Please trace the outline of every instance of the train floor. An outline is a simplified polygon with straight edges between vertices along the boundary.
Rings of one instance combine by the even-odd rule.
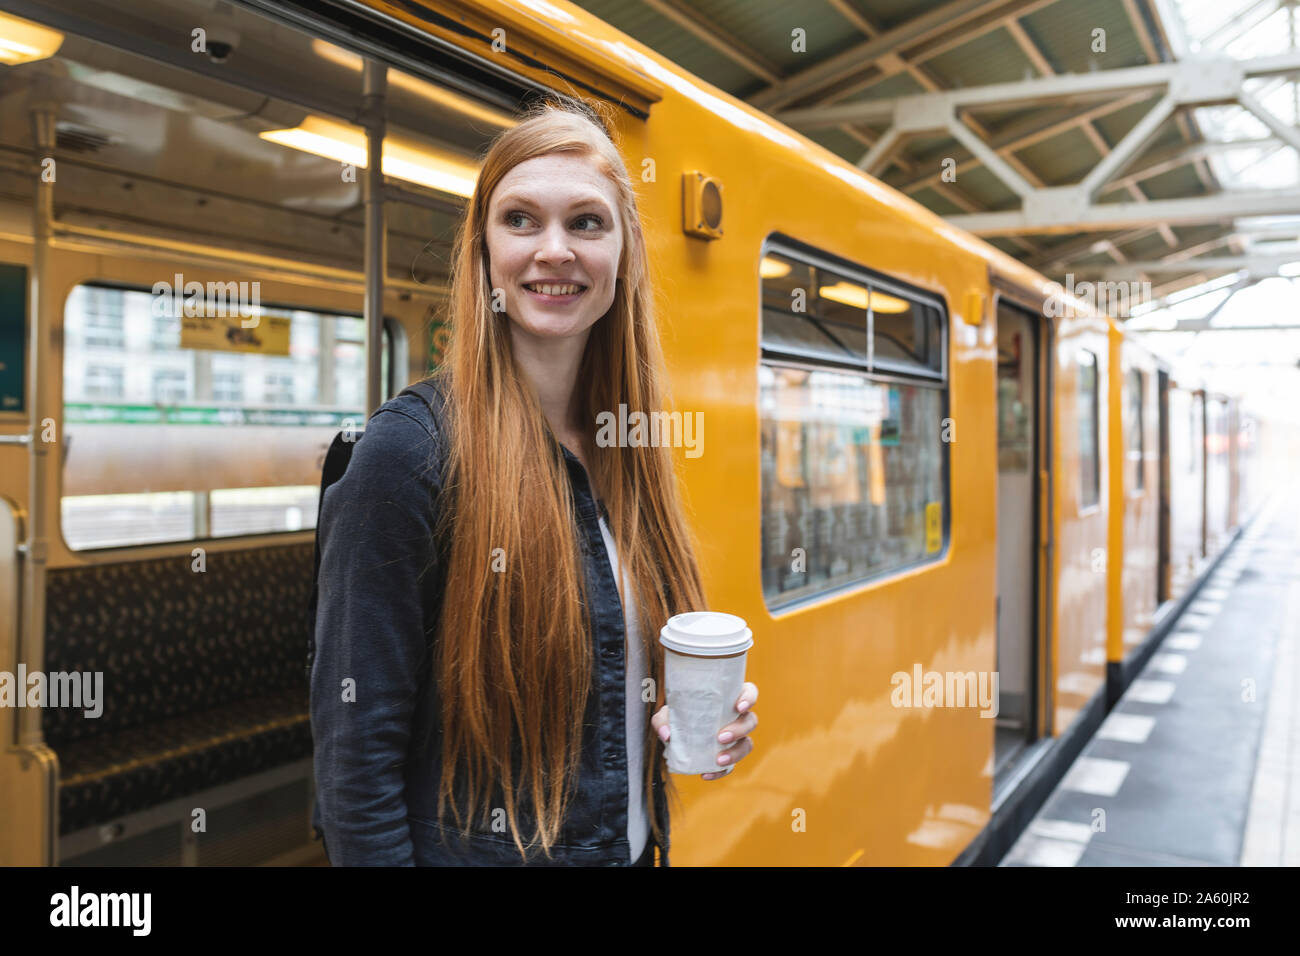
[[[1300,601],[1300,507],[1292,495],[1276,497],[1242,534],[999,865],[1010,866],[1300,866]]]

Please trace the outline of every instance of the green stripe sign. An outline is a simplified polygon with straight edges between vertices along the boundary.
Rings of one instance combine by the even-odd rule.
[[[86,403],[64,403],[64,423],[131,424],[320,426],[342,427],[347,420],[354,427],[361,427],[365,418],[362,410],[348,411],[275,409],[259,408],[171,406]]]

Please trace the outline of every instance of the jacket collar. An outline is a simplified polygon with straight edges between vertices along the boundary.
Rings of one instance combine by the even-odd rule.
[[[597,507],[586,470],[573,453],[556,439],[554,434],[547,432],[553,447],[561,452],[570,476],[571,483],[576,488],[580,487],[585,490],[585,495],[578,496],[577,504],[580,517],[589,518],[603,517],[608,522],[609,514],[603,502]]]

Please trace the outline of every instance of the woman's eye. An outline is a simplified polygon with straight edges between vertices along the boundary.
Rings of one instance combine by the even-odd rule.
[[[595,231],[604,227],[604,223],[601,217],[591,214],[585,214],[574,221],[574,225],[578,227],[580,231]],[[505,215],[504,221],[508,227],[524,226],[529,217],[518,211],[511,211]],[[589,220],[596,225],[591,228],[579,225]],[[515,222],[522,219],[526,222]]]

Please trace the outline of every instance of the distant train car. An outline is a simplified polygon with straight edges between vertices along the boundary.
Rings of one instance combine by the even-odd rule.
[[[1229,519],[1232,511],[1231,440],[1230,426],[1232,418],[1230,400],[1228,396],[1210,390],[1205,396],[1205,430],[1204,441],[1206,466],[1205,473],[1205,536],[1204,557],[1211,559],[1218,555],[1228,543],[1232,527]]]
[[[1201,381],[1186,371],[1170,376],[1168,392],[1170,511],[1168,594],[1173,599],[1181,598],[1200,575],[1205,563],[1205,500],[1206,478],[1205,409],[1205,390]]]
[[[141,0],[127,29],[99,4],[27,5],[61,42],[45,58],[7,68],[14,108],[0,112],[0,137],[14,161],[0,170],[0,278],[32,321],[36,397],[0,420],[0,596],[11,594],[0,632],[0,667],[104,675],[101,716],[70,708],[0,710],[0,863],[298,863],[320,858],[308,835],[313,767],[303,664],[322,450],[340,428],[364,424],[369,382],[384,399],[438,363],[450,242],[482,148],[537,93],[555,87],[606,102],[637,190],[656,281],[675,406],[708,418],[708,452],[681,465],[710,604],[745,617],[756,635],[748,676],[763,689],[755,755],[722,783],[678,778],[685,810],[671,822],[676,865],[945,864],[995,859],[1072,736],[1100,721],[1118,664],[1132,657],[1258,502],[1252,432],[1192,369],[1171,371],[1105,315],[750,106],[720,93],[587,12],[557,0],[547,21],[515,2],[484,12],[439,1],[328,6],[294,3],[237,5],[230,16],[242,40],[227,64],[159,38],[191,35],[188,12]],[[255,338],[204,309],[190,315],[171,291],[190,284],[257,288]],[[382,170],[367,192],[362,114],[380,102],[387,115]],[[32,515],[46,531],[17,575]],[[507,28],[510,48],[491,55],[493,26]],[[377,93],[374,63],[387,66],[385,93]]]
[[[1161,586],[1163,515],[1167,506],[1163,476],[1164,451],[1161,441],[1162,362],[1152,353],[1125,335],[1117,324],[1111,328],[1111,359],[1119,374],[1112,379],[1109,395],[1113,420],[1119,424],[1110,433],[1110,476],[1113,489],[1109,554],[1118,565],[1109,576],[1108,615],[1111,622],[1107,660],[1120,661],[1143,642],[1153,626],[1158,607],[1166,597]]]
[[[1122,377],[1111,384],[1111,403],[1121,426],[1111,434],[1111,473],[1116,509],[1111,518],[1110,556],[1118,565],[1110,578],[1108,659],[1111,669],[1111,699],[1116,699],[1127,679],[1152,649],[1152,639],[1163,634],[1215,558],[1223,551],[1243,522],[1253,516],[1259,503],[1243,491],[1253,479],[1252,437],[1243,437],[1242,414],[1238,400],[1212,391],[1192,370],[1177,370],[1117,328],[1112,329],[1112,360],[1122,365]]]

